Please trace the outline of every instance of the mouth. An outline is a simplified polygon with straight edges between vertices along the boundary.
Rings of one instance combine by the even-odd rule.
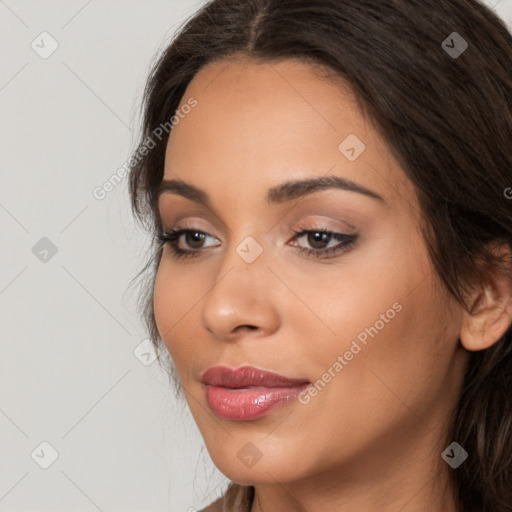
[[[304,379],[293,379],[271,372],[248,366],[235,369],[219,366],[208,369],[202,376],[201,381],[204,385],[206,400],[211,410],[220,418],[235,421],[248,421],[262,417],[279,406],[298,396],[311,382]]]

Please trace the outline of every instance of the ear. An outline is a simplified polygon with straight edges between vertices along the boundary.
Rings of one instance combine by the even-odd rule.
[[[460,335],[460,341],[464,348],[470,351],[477,351],[487,349],[499,340],[505,333],[512,323],[512,288],[511,265],[511,250],[509,244],[505,243],[500,245],[494,243],[490,248],[492,253],[501,258],[506,264],[506,268],[496,267],[491,268],[487,271],[484,282],[479,283],[470,296],[468,301],[469,311],[463,310],[463,318]]]

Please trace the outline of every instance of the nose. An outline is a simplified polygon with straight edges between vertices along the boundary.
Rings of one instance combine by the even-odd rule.
[[[201,302],[202,306],[201,316],[204,328],[220,341],[234,341],[242,337],[250,337],[257,338],[269,336],[279,328],[280,322],[277,306],[273,298],[272,287],[276,285],[275,279],[265,264],[265,260],[262,255],[250,264],[244,261],[233,248],[220,264],[210,291]]]

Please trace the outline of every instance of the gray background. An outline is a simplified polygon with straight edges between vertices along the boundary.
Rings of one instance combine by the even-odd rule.
[[[91,193],[113,175],[128,158],[138,132],[140,97],[153,56],[188,16],[204,3],[199,0],[66,0],[56,1],[0,0],[0,47],[3,51],[0,72],[1,187],[0,192],[1,257],[0,292],[1,329],[0,386],[0,512],[194,511],[213,501],[223,490],[227,481],[213,466],[187,408],[176,402],[157,363],[149,364],[152,356],[144,347],[145,332],[135,310],[135,295],[126,290],[143,262],[145,237],[131,217],[125,179],[100,201]],[[512,0],[492,0],[488,2],[512,26]],[[52,448],[40,444],[47,441],[59,455],[47,469],[40,467],[52,463]],[[59,46],[46,60],[39,55],[52,49],[53,40]]]

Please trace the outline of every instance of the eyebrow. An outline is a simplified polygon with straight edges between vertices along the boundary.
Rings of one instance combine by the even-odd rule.
[[[380,201],[385,202],[384,198],[375,192],[349,179],[333,175],[322,177],[291,181],[286,182],[268,190],[266,200],[267,204],[280,204],[285,202],[312,194],[316,192],[331,189],[339,189],[359,193]],[[211,201],[208,195],[204,190],[180,180],[163,180],[160,185],[157,191],[157,199],[164,193],[173,193],[181,196],[212,209]]]

